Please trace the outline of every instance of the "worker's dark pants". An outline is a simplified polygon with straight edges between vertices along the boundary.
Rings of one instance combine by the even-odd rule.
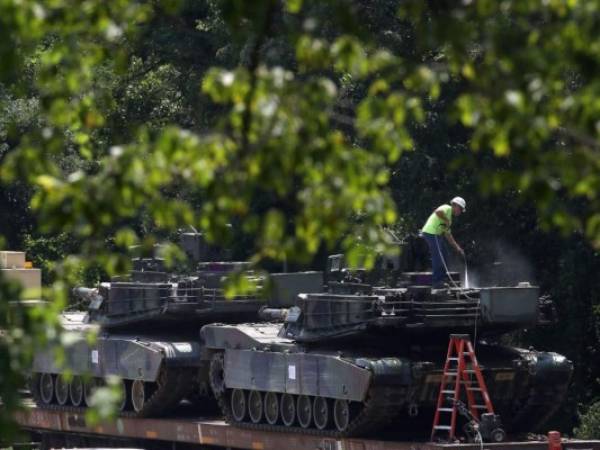
[[[448,261],[447,249],[445,239],[442,235],[435,235],[423,232],[422,235],[428,245],[431,257],[432,265],[432,285],[435,287],[439,287],[444,281],[446,277],[446,270],[443,261]]]

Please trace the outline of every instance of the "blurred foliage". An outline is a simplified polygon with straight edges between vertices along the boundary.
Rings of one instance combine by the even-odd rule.
[[[528,332],[526,342],[563,352],[577,364],[576,381],[568,411],[576,418],[576,406],[598,396],[598,256],[595,249],[600,245],[598,103],[598,1],[484,0],[473,2],[264,0],[142,1],[54,0],[50,2],[0,0],[0,229],[12,249],[25,249],[44,273],[50,307],[27,314],[9,326],[0,354],[0,393],[9,411],[18,405],[15,388],[32,351],[55,337],[58,312],[67,302],[67,287],[128,270],[126,251],[132,244],[148,251],[161,238],[192,225],[215,243],[231,243],[234,255],[257,262],[277,260],[306,265],[320,263],[328,251],[345,250],[350,262],[372,263],[374,254],[390,248],[382,229],[416,230],[435,206],[460,193],[469,201],[468,214],[459,219],[455,232],[478,272],[500,258],[510,265],[517,259],[536,263],[520,273],[532,277],[555,298],[562,322],[554,329]],[[10,286],[1,291],[0,307],[18,295]],[[114,389],[100,396],[104,405],[116,396]],[[5,428],[10,413],[1,412],[0,431]],[[575,419],[566,417],[561,426],[569,428]]]
[[[18,283],[6,281],[0,274],[0,394],[3,406],[0,410],[0,429],[3,439],[9,441],[16,431],[13,425],[13,412],[21,408],[22,395],[20,389],[24,387],[27,379],[33,354],[37,350],[60,337],[59,322],[59,314],[66,304],[66,291],[63,283],[58,282],[53,285],[51,291],[44,294],[53,298],[54,302],[44,307],[20,303],[21,288]]]
[[[600,438],[600,402],[594,402],[581,416],[580,425],[575,430],[575,437],[579,439],[596,439]]]

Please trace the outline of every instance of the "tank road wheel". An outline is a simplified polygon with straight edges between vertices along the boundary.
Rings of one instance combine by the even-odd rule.
[[[128,387],[130,383],[129,382],[128,380],[123,379],[121,383],[120,395],[119,400],[119,410],[121,411],[125,411],[129,409],[129,403],[130,405],[129,396],[129,391]]]
[[[233,389],[231,396],[231,409],[232,415],[235,421],[242,422],[246,419],[247,407],[246,395],[243,389]]]
[[[294,396],[286,393],[281,396],[281,407],[280,405],[282,423],[287,426],[291,426],[294,424],[296,417],[296,410],[295,405]]]
[[[248,400],[248,410],[250,418],[253,423],[260,423],[263,418],[263,400],[261,392],[253,390],[249,393]]]
[[[69,396],[71,403],[75,406],[81,406],[83,402],[84,393],[84,389],[83,382],[80,376],[74,376],[69,384]]]
[[[54,395],[54,379],[52,374],[47,373],[43,373],[40,378],[40,384],[39,389],[40,393],[40,397],[44,405],[49,405],[52,403]]]
[[[223,353],[217,353],[213,355],[210,363],[209,372],[209,379],[210,385],[215,396],[219,397],[223,395],[225,391],[225,385],[224,362],[224,357]]]
[[[145,384],[143,380],[134,380],[131,386],[131,403],[133,408],[136,413],[139,413],[144,407],[146,399]]]
[[[311,426],[312,418],[312,402],[309,396],[304,395],[300,395],[297,400],[297,411],[298,421],[302,428],[308,428]]]
[[[327,399],[322,397],[315,397],[313,404],[313,418],[315,425],[319,430],[323,430],[329,428],[330,424],[330,419],[329,404]]]
[[[271,425],[275,425],[278,421],[279,417],[279,399],[277,394],[273,392],[267,392],[264,397],[264,412],[266,421]]]
[[[350,422],[350,406],[348,400],[336,399],[334,403],[334,408],[333,412],[334,420],[335,425],[338,431],[342,432],[347,430]]]
[[[55,397],[59,405],[66,405],[69,398],[69,383],[65,379],[64,374],[58,374],[55,379]]]

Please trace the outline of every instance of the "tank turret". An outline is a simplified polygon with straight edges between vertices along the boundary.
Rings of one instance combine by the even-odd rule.
[[[162,258],[158,257],[145,258],[139,257],[133,259],[133,269],[129,275],[116,277],[109,282],[102,282],[95,288],[76,287],[72,293],[80,299],[89,302],[87,322],[96,323],[107,329],[127,328],[128,330],[171,326],[175,323],[179,327],[214,321],[232,322],[256,319],[258,310],[266,303],[262,288],[264,277],[253,273],[247,262],[225,261],[214,260],[224,253],[211,248],[205,242],[200,233],[183,233],[180,240],[181,249],[187,254],[191,269],[184,271],[173,269],[168,271]],[[246,295],[238,295],[232,298],[226,298],[224,292],[227,276],[235,272],[243,274],[256,286],[256,291]]]
[[[302,342],[308,342],[367,333],[383,335],[392,333],[396,336],[418,335],[427,340],[443,338],[454,332],[470,332],[477,328],[481,336],[490,336],[537,325],[539,318],[539,288],[525,284],[517,286],[470,289],[454,288],[444,292],[431,293],[431,288],[418,286],[392,289],[380,288],[371,288],[371,295],[317,293],[299,295],[296,305],[285,314],[285,323],[280,335]]]

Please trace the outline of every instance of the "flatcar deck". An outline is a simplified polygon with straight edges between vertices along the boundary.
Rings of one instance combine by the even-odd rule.
[[[227,424],[221,420],[197,418],[144,419],[136,418],[119,418],[109,423],[93,426],[87,424],[83,414],[43,410],[35,407],[17,414],[17,420],[23,429],[40,433],[55,433],[112,439],[117,438],[129,441],[134,445],[144,441],[161,441],[170,444],[170,448],[176,448],[176,444],[181,444],[187,448],[192,448],[195,443],[199,449],[206,446],[255,450],[439,450],[447,449],[478,450],[482,448],[479,444],[437,444],[426,442],[413,442],[356,438],[334,439],[308,435],[257,431],[240,429]],[[484,444],[483,448],[499,450],[548,450],[548,443],[543,441],[528,441],[526,442],[507,442],[499,444]],[[563,442],[563,450],[600,450],[600,441],[587,441],[569,440]]]

